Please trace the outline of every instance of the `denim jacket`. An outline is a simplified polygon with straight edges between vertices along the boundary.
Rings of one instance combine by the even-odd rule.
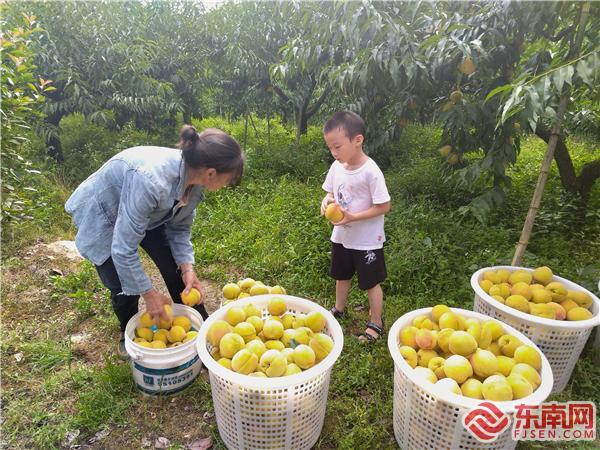
[[[78,249],[82,255],[96,265],[101,265],[111,256],[125,295],[139,295],[152,289],[151,281],[142,268],[138,248],[147,231],[164,224],[168,242],[177,265],[194,262],[194,251],[189,238],[197,204],[203,200],[203,188],[195,184],[189,192],[185,204],[181,202],[174,208],[174,204],[183,198],[185,187],[185,168],[181,150],[161,147],[144,146],[127,149],[114,156],[80,185],[66,202],[65,209],[71,216],[78,230],[75,242]]]

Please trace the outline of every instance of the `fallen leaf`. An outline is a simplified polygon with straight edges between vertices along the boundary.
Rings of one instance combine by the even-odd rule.
[[[99,441],[105,438],[111,432],[107,429],[105,429],[98,432],[91,438],[90,438],[88,442],[91,444]]]
[[[169,448],[170,444],[170,441],[165,437],[160,437],[156,439],[154,446],[157,449],[165,449]]]
[[[65,434],[63,441],[63,446],[68,447],[76,440],[80,433],[79,429],[71,431],[70,431]]]
[[[211,437],[207,437],[207,438],[200,439],[195,441],[188,445],[187,449],[190,450],[205,450],[210,449],[213,445],[212,439]]]

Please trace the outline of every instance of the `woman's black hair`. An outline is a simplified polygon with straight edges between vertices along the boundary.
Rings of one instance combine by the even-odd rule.
[[[182,150],[184,162],[187,166],[195,169],[206,168],[213,168],[219,173],[228,173],[232,174],[232,178],[231,185],[237,185],[241,180],[243,173],[245,159],[242,151],[236,140],[221,130],[213,128],[206,129],[199,134],[192,125],[184,125],[181,130],[179,135],[180,139],[176,147]]]

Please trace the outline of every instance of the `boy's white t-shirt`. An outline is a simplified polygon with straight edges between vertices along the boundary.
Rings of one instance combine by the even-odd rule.
[[[339,161],[334,161],[322,186],[325,191],[333,194],[336,202],[345,209],[352,213],[357,213],[368,209],[377,204],[381,204],[390,201],[390,196],[387,189],[382,171],[372,159],[368,159],[362,166],[354,170],[346,170]],[[382,248],[385,241],[384,226],[384,216],[380,215],[369,219],[356,221],[344,225],[334,226],[331,238],[332,242],[341,244],[347,249],[368,250]]]

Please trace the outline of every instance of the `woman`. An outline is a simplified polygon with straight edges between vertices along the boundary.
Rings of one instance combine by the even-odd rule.
[[[130,318],[137,313],[139,296],[145,301],[146,309],[154,319],[167,319],[163,306],[172,302],[181,303],[181,293],[196,287],[201,293],[201,285],[193,269],[194,253],[190,238],[191,227],[198,203],[203,200],[203,190],[214,191],[226,186],[238,184],[243,173],[244,156],[237,142],[221,130],[208,129],[198,134],[194,127],[187,125],[182,128],[176,149],[160,147],[143,146],[127,149],[114,156],[80,185],[66,202],[65,209],[72,217],[77,228],[76,245],[81,254],[95,265],[102,283],[110,290],[113,309],[120,322],[121,332],[118,351],[120,357],[127,358],[124,343],[124,330]],[[144,249],[158,267],[169,291],[170,297],[155,289],[142,267],[138,251],[140,246]],[[203,304],[195,307],[205,319],[208,315]]]

